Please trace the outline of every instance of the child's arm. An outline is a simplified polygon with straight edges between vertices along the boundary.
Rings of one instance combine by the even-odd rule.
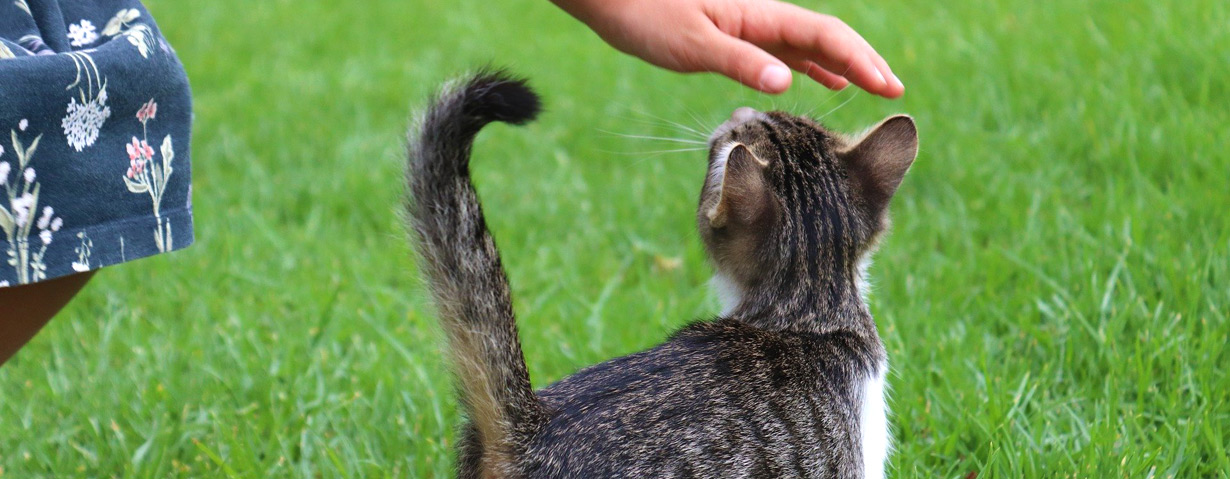
[[[841,89],[851,82],[869,92],[891,98],[899,97],[905,89],[883,59],[860,35],[838,18],[817,13],[795,5],[774,0],[552,0],[561,8],[588,25],[602,38],[617,49],[661,67],[680,72],[716,71],[753,88],[770,93],[783,93],[791,84],[790,68],[802,72],[830,89]]]

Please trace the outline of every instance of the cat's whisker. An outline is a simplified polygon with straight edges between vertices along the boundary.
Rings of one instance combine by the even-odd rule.
[[[830,103],[833,99],[838,97],[842,94],[839,90],[838,92],[834,92],[822,101],[814,105],[805,112],[800,115],[805,116],[810,118],[815,111],[821,108]]]
[[[708,148],[682,148],[678,149],[652,150],[637,152],[621,151],[599,150],[605,153],[616,155],[627,156],[656,155],[689,152],[706,151]]]
[[[708,137],[707,133],[700,129],[692,127],[683,123],[681,123],[663,119],[664,122],[670,125],[678,128],[684,131],[694,134],[699,137],[704,138]]]
[[[654,121],[639,120],[644,123],[652,125],[662,126],[676,128],[680,130],[680,133],[689,133],[695,135],[700,138],[707,138],[708,134],[699,129],[693,128],[687,125],[663,118],[644,112],[637,112],[638,114],[643,115]]]
[[[812,113],[816,110],[832,101],[835,98],[839,97],[843,90],[833,91],[830,96],[801,115],[802,116],[811,117]],[[844,78],[849,72],[849,71],[853,65],[848,65],[845,71],[844,71],[839,75]],[[851,84],[845,88],[855,88],[855,94],[857,94],[858,87]],[[822,116],[816,119],[818,120],[824,117]]]
[[[681,125],[671,124],[646,120],[636,120],[637,122],[650,127],[655,130],[664,128],[672,130],[671,133],[678,133],[680,136],[671,137],[681,140],[700,141],[707,141],[707,135],[699,132],[684,129],[685,127]]]
[[[859,90],[855,89],[853,93],[846,100],[839,104],[835,107],[824,114],[817,118],[817,121],[821,120],[843,107],[851,101],[858,96]]]
[[[666,156],[684,154],[688,157],[695,157],[697,152],[707,151],[707,148],[681,148],[679,149],[651,150],[638,152],[630,151],[623,151],[601,150],[602,152],[616,157],[629,158],[636,164]]]
[[[664,137],[648,135],[627,134],[623,133],[600,130],[598,130],[604,133],[619,136],[625,138],[673,142],[678,143],[703,145],[707,145],[707,142],[698,140],[670,137]]]
[[[703,132],[707,130],[711,130],[711,128],[704,126],[708,124],[716,124],[721,122],[706,122],[699,118],[696,113],[689,109],[685,108],[685,113],[696,123],[697,127],[696,132],[703,138],[709,139],[709,134]]]
[[[709,148],[681,148],[679,149],[656,150],[644,152],[650,154],[656,154],[673,153],[686,152],[705,151]]]

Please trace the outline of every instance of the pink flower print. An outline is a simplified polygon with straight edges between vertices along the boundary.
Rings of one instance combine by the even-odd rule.
[[[144,160],[134,159],[130,161],[130,168],[127,173],[127,177],[131,179],[135,179],[135,177],[139,175],[143,172],[145,163]]]
[[[151,159],[154,153],[154,151],[145,140],[140,140],[133,136],[132,142],[125,146],[131,160],[141,159],[146,160]]]
[[[128,178],[132,179],[139,175],[143,172],[146,161],[152,158],[154,152],[147,142],[133,137],[132,142],[126,145],[126,149],[130,159],[130,168],[127,173]]]
[[[131,161],[139,158],[144,159],[148,159],[152,158],[154,151],[148,144],[146,141],[133,137],[131,143],[125,146]]]
[[[152,99],[145,104],[137,111],[136,118],[143,124],[149,120],[155,118],[157,110],[157,103]]]

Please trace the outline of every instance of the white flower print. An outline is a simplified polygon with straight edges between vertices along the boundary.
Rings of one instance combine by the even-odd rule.
[[[93,43],[98,40],[99,36],[96,31],[95,26],[88,20],[83,19],[77,24],[73,24],[69,25],[68,37],[72,46],[79,47],[85,46]]]
[[[71,264],[72,269],[76,272],[83,272],[91,270],[90,261],[90,257],[93,246],[92,241],[85,232],[78,232],[77,236],[81,242],[79,246],[74,249],[78,256],[78,260]]]
[[[11,209],[15,218],[16,226],[20,228],[26,226],[29,221],[29,217],[30,209],[36,204],[36,198],[31,193],[27,192],[10,200]]]
[[[17,130],[10,130],[11,146],[17,158],[16,168],[8,161],[0,162],[0,199],[7,198],[7,203],[0,201],[0,230],[7,241],[7,264],[16,270],[18,285],[39,281],[46,278],[46,265],[43,260],[49,245],[54,241],[54,234],[63,227],[63,218],[56,217],[54,208],[46,205],[39,209],[40,185],[36,182],[37,176],[35,169],[30,164],[43,135],[38,135],[28,144],[24,144],[18,136]],[[33,246],[30,240],[36,236],[38,240]],[[15,170],[20,171],[18,175],[9,175]]]
[[[115,36],[122,35],[126,36],[128,41],[137,48],[140,55],[144,58],[148,58],[150,53],[154,48],[156,39],[153,30],[143,23],[133,23],[141,15],[138,9],[121,9],[107,24],[101,34],[105,36]]]
[[[120,34],[128,24],[140,17],[140,12],[136,9],[120,9],[113,18],[109,20],[101,34],[107,36],[114,36]]]
[[[67,115],[63,118],[61,125],[64,130],[69,145],[79,152],[84,150],[87,146],[92,146],[97,139],[100,130],[104,123],[111,116],[111,110],[106,104],[107,94],[104,86],[94,99],[79,104],[76,98],[71,98],[67,108]]]
[[[39,272],[45,270],[45,266],[41,260],[46,251],[47,246],[52,242],[54,233],[62,226],[62,218],[52,218],[53,210],[49,206],[44,208],[44,214],[38,221],[36,225],[39,232],[38,236],[43,245],[42,249],[32,256],[31,268],[37,268],[38,271],[34,272],[34,279],[37,280],[43,277]]]
[[[93,145],[98,137],[99,131],[112,112],[107,105],[106,81],[100,73],[89,50],[67,53],[74,62],[77,69],[77,78],[67,89],[77,88],[80,97],[72,97],[66,108],[66,114],[61,123],[69,146],[80,152]],[[134,22],[142,15],[138,9],[121,9],[107,23],[101,32],[101,36],[112,37],[124,35],[130,43],[137,47],[139,54],[146,59],[155,47],[156,35],[148,25]],[[97,41],[100,36],[92,23],[83,19],[78,24],[70,25],[70,37],[72,46],[85,46]]]
[[[51,227],[52,217],[54,212],[53,207],[47,206],[43,208],[43,213],[40,217],[38,221],[37,226],[40,230],[46,230]]]
[[[154,40],[154,34],[147,26],[139,24],[125,32],[129,42],[136,47],[143,58],[148,58],[149,53],[152,49],[152,43]]]
[[[68,145],[80,152],[94,144],[103,125],[110,116],[112,110],[106,105],[107,97],[106,81],[102,77],[91,55],[87,52],[73,52],[66,55],[74,61],[77,71],[76,80],[66,88],[70,90],[76,87],[80,98],[80,103],[76,97],[71,98],[66,110],[66,115],[61,122]]]
[[[19,130],[20,131],[24,132],[27,128],[29,123],[28,120],[23,118],[19,122],[18,126]]]
[[[67,53],[74,62],[77,69],[76,80],[66,88],[71,91],[76,86],[79,96],[71,98],[66,108],[66,115],[61,122],[67,143],[79,153],[94,144],[103,125],[110,116],[112,110],[106,105],[107,99],[106,80],[102,76],[89,50]],[[107,23],[101,32],[101,36],[113,37],[123,35],[136,47],[143,58],[148,58],[155,45],[156,36],[149,26],[134,21],[142,15],[138,9],[122,9]],[[97,41],[100,36],[91,22],[83,19],[78,24],[70,25],[70,37],[72,46],[85,46]]]

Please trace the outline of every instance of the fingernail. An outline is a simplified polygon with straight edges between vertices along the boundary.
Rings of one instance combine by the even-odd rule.
[[[890,73],[891,80],[892,84],[899,88],[905,89],[903,84],[900,80],[894,73]]]
[[[781,92],[786,90],[790,86],[791,80],[791,73],[789,69],[781,65],[771,65],[764,68],[759,78],[761,89],[773,92]]]
[[[874,69],[875,72],[877,76],[881,83],[887,86],[888,82],[887,81],[883,75],[878,69]]]

